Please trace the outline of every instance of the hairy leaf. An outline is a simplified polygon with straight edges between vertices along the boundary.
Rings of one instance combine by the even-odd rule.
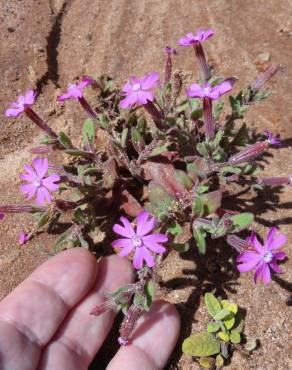
[[[220,343],[212,334],[208,333],[196,333],[185,339],[182,345],[182,351],[188,355],[192,356],[201,357],[205,357],[214,355],[220,353]]]
[[[206,293],[204,297],[205,304],[209,313],[214,319],[218,313],[222,310],[222,307],[219,300],[211,293]]]

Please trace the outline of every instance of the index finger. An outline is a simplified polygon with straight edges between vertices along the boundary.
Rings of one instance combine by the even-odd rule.
[[[86,250],[80,248],[76,248],[61,253],[46,262],[37,269],[22,283],[0,303],[0,331],[6,339],[0,343],[1,362],[8,366],[11,362],[11,369],[32,369],[36,367],[40,356],[41,348],[48,343],[66,316],[69,310],[77,304],[88,292],[95,281],[97,274],[97,263],[94,257]]]

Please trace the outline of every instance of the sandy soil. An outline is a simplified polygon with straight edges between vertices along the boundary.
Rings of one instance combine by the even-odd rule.
[[[272,152],[271,162],[265,173],[272,175],[292,174],[291,150],[292,134],[292,88],[292,0],[244,0],[110,0],[0,0],[0,71],[2,86],[0,93],[1,113],[15,96],[30,87],[35,87],[40,93],[36,107],[55,129],[62,128],[78,136],[81,126],[80,121],[84,116],[73,103],[68,103],[64,109],[57,105],[55,98],[68,83],[83,74],[97,76],[102,73],[108,73],[122,83],[132,72],[138,75],[152,70],[163,71],[163,49],[166,45],[175,46],[177,38],[199,27],[213,27],[217,35],[205,45],[210,61],[220,73],[227,76],[234,75],[240,78],[237,89],[252,81],[257,74],[256,61],[260,53],[269,53],[272,61],[281,64],[282,69],[269,85],[275,93],[265,104],[254,108],[248,115],[247,121],[250,126],[258,126],[260,130],[267,128],[280,133],[285,140],[285,145],[281,150]],[[247,309],[246,324],[246,333],[260,340],[262,347],[247,359],[235,354],[229,369],[285,370],[292,367],[292,360],[289,356],[289,331],[291,327],[291,318],[289,308],[291,304],[291,259],[284,264],[285,273],[267,287],[259,285],[255,288],[250,275],[246,273],[240,277],[224,257],[231,254],[222,247],[211,252],[208,258],[201,259],[192,251],[179,258],[173,251],[163,263],[161,288],[158,294],[177,305],[183,324],[181,339],[205,326],[207,319],[205,309],[201,304],[202,296],[206,290],[216,289],[217,293],[228,296]],[[38,245],[51,245],[56,236],[41,236],[25,247],[18,247],[16,231],[29,226],[30,218],[19,214],[0,223],[0,298],[4,297],[38,265],[47,257],[37,252]],[[0,204],[20,201],[18,173],[23,163],[30,159],[29,148],[38,141],[39,131],[23,117],[16,122],[2,118],[0,136]],[[245,199],[246,207],[255,211],[257,220],[256,227],[261,233],[273,224],[289,235],[286,252],[291,256],[292,228],[292,188],[276,192],[266,191],[259,200]],[[166,369],[198,369],[196,365],[180,353],[180,342]],[[197,75],[197,67],[191,50],[180,50],[175,65]]]

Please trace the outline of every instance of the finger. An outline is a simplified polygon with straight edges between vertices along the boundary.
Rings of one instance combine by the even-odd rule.
[[[72,310],[67,318],[59,329],[52,341],[47,347],[44,352],[41,359],[39,370],[49,370],[53,369],[64,370],[77,370],[87,369],[93,358],[105,339],[112,325],[116,312],[109,311],[98,317],[90,315],[91,310],[106,299],[104,293],[111,292],[132,281],[133,277],[133,271],[129,261],[114,255],[103,259],[99,265],[99,271],[96,283],[91,291],[76,308]]]
[[[30,370],[35,368],[39,360],[41,349],[52,337],[70,309],[76,305],[86,294],[90,289],[96,278],[97,272],[97,264],[95,258],[84,249],[76,248],[59,254],[46,262],[37,269],[9,295],[0,303],[0,332],[5,334],[5,341],[0,341],[0,363],[5,364],[2,368]]]
[[[158,301],[153,303],[150,311],[139,319],[137,327],[134,332],[130,344],[126,346],[122,346],[109,364],[106,370],[134,370],[138,369],[149,370],[163,369],[177,341],[180,328],[180,322],[178,314],[173,305],[162,301]]]

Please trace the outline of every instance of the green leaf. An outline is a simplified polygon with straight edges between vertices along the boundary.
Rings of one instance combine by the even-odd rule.
[[[174,221],[169,225],[168,230],[168,232],[173,235],[175,236],[180,234],[182,230],[182,228],[180,224],[176,221]]]
[[[188,355],[192,356],[201,357],[205,357],[214,355],[220,353],[220,343],[212,334],[208,333],[196,333],[185,339],[182,345],[182,351]]]
[[[153,280],[154,279],[149,279],[145,287],[145,291],[147,295],[148,295],[153,299],[155,295],[155,284]]]
[[[203,115],[203,109],[201,108],[196,109],[192,110],[191,114],[191,118],[195,120],[198,119],[200,119]]]
[[[139,131],[134,127],[132,127],[131,130],[131,140],[134,147],[137,153],[139,153],[144,150],[145,146],[145,143],[143,138]]]
[[[213,113],[214,119],[216,122],[219,118],[224,106],[224,103],[221,101],[219,101],[219,102],[215,104],[213,108]]]
[[[152,304],[152,302],[155,296],[155,285],[153,279],[150,279],[145,286],[145,292],[147,300],[147,310],[149,310]]]
[[[200,195],[204,193],[209,190],[209,187],[211,187],[207,184],[198,184],[200,185],[196,186],[196,193]]]
[[[203,215],[204,211],[203,205],[203,201],[202,201],[201,197],[198,196],[194,199],[192,207],[192,211],[194,215],[195,216],[199,217]]]
[[[107,114],[103,113],[98,115],[98,122],[102,128],[107,129],[109,127],[110,121],[110,120]]]
[[[81,224],[85,224],[86,222],[85,217],[84,219],[83,210],[82,212],[81,208],[77,208],[74,213],[73,218],[74,222]]]
[[[69,228],[68,230],[63,233],[57,241],[54,246],[54,250],[55,248],[56,250],[61,246],[66,243],[70,241],[72,241],[73,236],[72,231],[73,233],[72,228]]]
[[[171,248],[175,250],[180,253],[183,253],[188,251],[190,247],[190,245],[188,242],[183,244],[177,243],[170,243]]]
[[[219,353],[216,357],[215,362],[215,366],[218,368],[222,367],[224,364],[224,360],[223,358]]]
[[[159,156],[159,155],[168,151],[168,144],[165,144],[165,145],[158,147],[154,148],[147,157],[149,158],[157,156]]]
[[[124,147],[125,149],[126,145],[127,142],[129,129],[128,128],[124,128],[121,135],[120,143],[123,149]]]
[[[225,342],[228,342],[230,338],[229,334],[225,332],[221,331],[217,334],[219,338]]]
[[[222,308],[219,300],[211,293],[206,293],[204,297],[205,304],[209,313],[214,319],[218,313],[221,312]]]
[[[233,327],[235,322],[235,318],[233,316],[232,318],[224,320],[223,323],[227,330],[233,329],[231,328]]]
[[[72,156],[79,156],[85,158],[92,158],[94,154],[93,153],[82,150],[76,149],[67,149],[66,148],[65,153]]]
[[[247,339],[245,346],[244,344],[244,349],[250,352],[256,349],[257,345],[257,340],[253,338],[248,338],[250,339]]]
[[[240,168],[231,166],[224,166],[221,170],[224,175],[227,173],[237,174],[241,173],[242,170]]]
[[[214,362],[215,362],[214,358],[210,357],[200,357],[198,361],[201,366],[206,369],[210,369],[214,366]]]
[[[224,308],[218,312],[217,313],[214,317],[215,320],[224,320],[233,316],[233,313],[232,313],[227,309]]]
[[[254,220],[254,215],[251,213],[249,213],[245,212],[247,213],[242,213],[237,215],[233,215],[229,217],[233,224],[232,231],[230,232],[235,233],[247,228]]]
[[[220,327],[220,324],[219,323],[211,322],[213,323],[209,323],[207,326],[207,331],[210,333],[214,333],[218,331],[219,331]]]
[[[60,143],[65,149],[69,149],[73,148],[73,145],[70,139],[65,133],[61,131],[59,134],[58,139]]]
[[[206,250],[206,242],[205,238],[206,236],[206,232],[201,228],[193,225],[192,229],[194,238],[196,242],[198,249],[201,254],[205,254]]]
[[[94,122],[90,119],[86,119],[83,125],[82,134],[83,141],[83,145],[85,145],[88,143],[92,145],[93,145],[95,136],[95,129]]]
[[[203,205],[203,211],[204,209],[203,215],[208,215],[214,213],[220,207],[222,198],[222,194],[221,190],[216,190],[202,195],[201,198]]]
[[[185,171],[176,169],[175,172],[175,176],[178,181],[187,189],[191,189],[193,186],[194,185],[192,179],[189,177]]]
[[[232,330],[230,334],[230,341],[234,344],[239,344],[241,341],[241,337],[240,333],[236,330]]]
[[[238,312],[238,306],[234,303],[231,302],[227,300],[222,300],[221,303],[224,309],[225,308],[227,309],[231,312],[235,314]]]
[[[45,212],[47,213],[41,213],[37,223],[37,229],[38,229],[46,225],[50,219],[50,212]]]

